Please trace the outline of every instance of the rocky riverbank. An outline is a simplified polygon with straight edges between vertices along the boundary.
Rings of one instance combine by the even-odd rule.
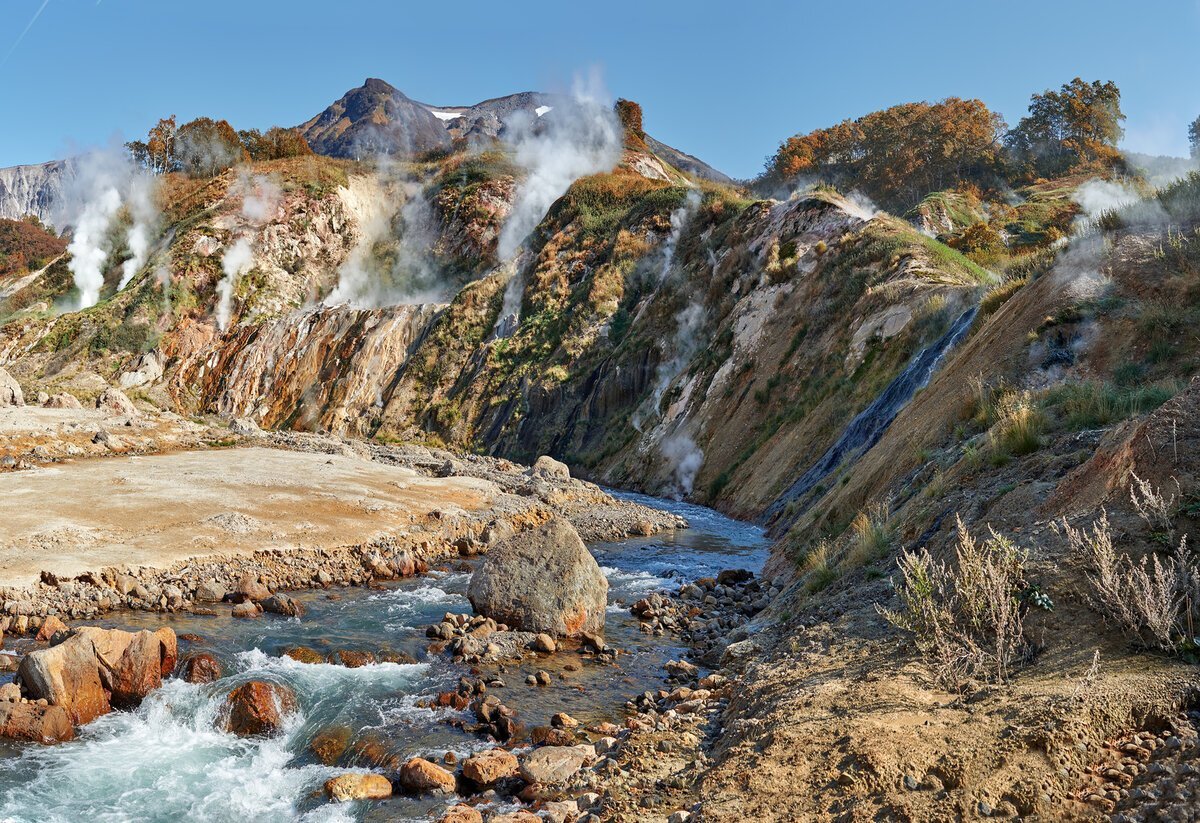
[[[559,516],[573,522],[588,540],[649,534],[686,525],[681,517],[613,498],[592,484],[571,478],[565,467],[546,458],[532,469],[501,459],[457,455],[416,445],[392,446],[295,433],[263,433],[250,424],[234,422],[221,446],[139,458],[60,459],[53,471],[36,468],[1,475],[0,516],[9,524],[0,546],[0,627],[10,633],[36,632],[47,616],[86,620],[120,608],[170,612],[225,609],[230,601],[263,600],[273,592],[315,587],[360,585],[414,574],[436,559],[484,553],[493,543]],[[243,596],[248,587],[262,592],[262,597]]]

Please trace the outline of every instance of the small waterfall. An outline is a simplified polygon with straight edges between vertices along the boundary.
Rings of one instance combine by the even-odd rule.
[[[880,394],[876,399],[850,422],[836,442],[767,509],[767,520],[773,520],[790,503],[808,492],[846,460],[856,458],[876,444],[899,413],[920,388],[924,387],[934,374],[944,355],[958,344],[968,331],[977,311],[977,307],[971,307],[960,316],[943,336],[917,354],[908,365]]]

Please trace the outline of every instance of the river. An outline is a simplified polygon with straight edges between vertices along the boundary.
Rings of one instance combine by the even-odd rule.
[[[462,757],[495,744],[450,725],[456,719],[470,720],[466,712],[421,707],[417,703],[453,686],[468,671],[445,656],[426,654],[425,628],[447,612],[470,612],[466,594],[471,564],[457,561],[441,564],[423,576],[369,588],[293,592],[308,610],[301,619],[265,615],[257,620],[178,614],[116,612],[98,625],[134,629],[168,626],[199,639],[181,640],[179,657],[205,650],[219,657],[227,675],[213,684],[196,685],[172,678],[133,712],[114,712],[79,730],[77,740],[55,746],[9,746],[0,752],[0,821],[113,823],[120,821],[271,821],[428,820],[454,801],[401,796],[375,803],[329,804],[320,791],[326,779],[364,764],[324,766],[309,751],[309,742],[322,730],[343,725],[351,731],[352,748],[368,745],[406,759],[415,754],[439,761],[448,751]],[[586,723],[621,720],[626,699],[662,684],[662,664],[685,653],[677,638],[643,634],[627,606],[645,594],[732,567],[760,570],[768,549],[761,530],[701,507],[625,493],[615,494],[687,516],[692,527],[672,534],[589,545],[610,582],[606,641],[623,652],[611,665],[569,652],[497,667],[507,686],[493,690],[529,727],[547,724],[552,713],[565,711]],[[267,739],[242,739],[216,729],[215,722],[226,695],[235,686],[254,678],[286,683],[296,691],[301,709],[281,735]],[[414,664],[383,663],[355,668],[297,662],[280,654],[296,644],[326,650],[404,651],[420,661]],[[525,676],[543,668],[555,677],[551,687],[528,687]]]

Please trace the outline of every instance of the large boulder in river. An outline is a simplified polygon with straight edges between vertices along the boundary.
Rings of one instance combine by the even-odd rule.
[[[287,716],[296,713],[298,706],[295,694],[289,687],[263,681],[249,681],[231,692],[227,698],[223,717],[225,729],[240,737],[264,736],[273,734],[281,729]]]
[[[413,757],[402,766],[399,773],[399,782],[406,789],[416,794],[437,793],[445,793],[449,794],[455,792],[456,782],[453,774],[435,763],[419,757]]]
[[[177,641],[173,630],[165,627],[156,631],[127,632],[120,630],[83,627],[59,644],[32,652],[23,659],[16,678],[24,697],[34,701],[45,699],[49,705],[63,707],[74,724],[85,724],[110,711],[113,707],[132,708],[162,684],[162,678],[173,670],[177,654]]]
[[[0,407],[13,406],[24,406],[25,402],[23,392],[18,382],[4,369],[0,367]]]
[[[0,702],[0,737],[46,744],[69,741],[75,737],[71,717],[63,706],[42,706],[36,703],[22,702]]]
[[[607,601],[608,583],[599,566],[571,524],[564,519],[554,518],[540,527],[508,538],[491,549],[470,580],[468,596],[476,612],[516,630],[547,633],[557,636],[577,636],[585,632],[598,633],[603,631]]]
[[[383,775],[372,773],[344,773],[330,779],[323,785],[327,796],[335,802],[344,802],[367,799],[382,799],[392,796],[392,783]]]

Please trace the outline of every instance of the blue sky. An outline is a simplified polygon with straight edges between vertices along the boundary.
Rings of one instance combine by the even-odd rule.
[[[782,138],[897,103],[954,96],[980,98],[1014,124],[1025,111],[1030,94],[1079,76],[1116,81],[1122,89],[1129,149],[1158,153],[1186,154],[1186,124],[1200,113],[1200,72],[1194,50],[1200,39],[1200,0],[1131,3],[1009,0],[1005,3],[953,2],[671,2],[608,0],[602,3],[442,1],[409,8],[399,2],[228,0],[0,0],[0,166],[51,160],[79,147],[140,135],[161,115],[224,117],[240,128],[299,124],[369,76],[384,78],[418,101],[458,105],[522,90],[569,88],[573,74],[599,67],[610,93],[642,102],[648,132],[738,177],[753,176]]]

